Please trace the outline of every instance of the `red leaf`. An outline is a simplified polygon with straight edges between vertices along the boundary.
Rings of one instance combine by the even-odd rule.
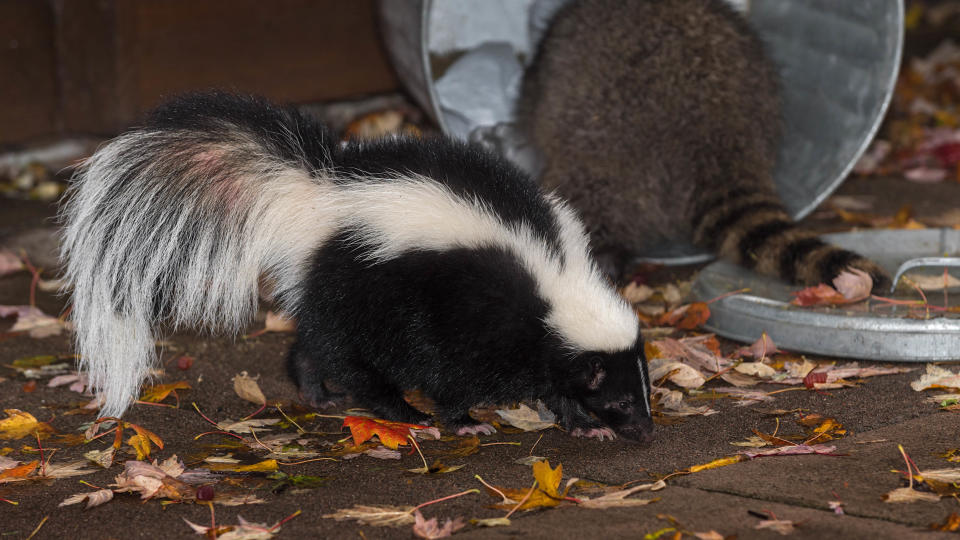
[[[803,382],[806,388],[810,389],[814,388],[815,384],[822,384],[827,382],[827,372],[811,372],[804,377]]]
[[[702,302],[694,302],[694,303],[682,305],[660,316],[657,320],[657,324],[661,326],[673,326],[679,329],[689,330],[693,330],[705,323],[710,318],[710,310],[706,303]]]
[[[806,306],[829,305],[842,304],[850,302],[845,297],[829,285],[823,283],[792,293],[795,297],[790,303],[798,306]]]
[[[384,446],[396,450],[399,445],[406,444],[411,429],[430,429],[426,426],[364,417],[348,416],[344,420],[343,426],[349,428],[353,437],[355,445],[359,445],[376,435]]]

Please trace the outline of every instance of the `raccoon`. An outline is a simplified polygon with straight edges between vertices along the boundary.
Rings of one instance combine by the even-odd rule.
[[[875,291],[890,287],[890,276],[875,263],[857,254],[827,244],[793,221],[774,189],[773,175],[783,127],[778,75],[758,36],[740,15],[724,0],[581,0],[565,6],[556,14],[524,79],[519,114],[521,126],[545,158],[541,184],[568,199],[588,226],[597,256],[618,273],[629,260],[654,246],[677,241],[690,242],[747,268],[799,284],[829,283],[848,266],[864,270],[872,277]]]

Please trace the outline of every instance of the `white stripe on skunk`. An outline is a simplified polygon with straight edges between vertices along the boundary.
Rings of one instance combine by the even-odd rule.
[[[266,275],[276,284],[275,294],[284,310],[296,313],[305,274],[314,255],[337,231],[348,230],[372,265],[414,250],[448,250],[454,248],[502,247],[512,252],[536,281],[538,295],[550,306],[545,323],[572,351],[620,351],[634,346],[639,336],[636,316],[598,271],[591,258],[584,227],[567,206],[554,197],[545,197],[557,226],[561,253],[557,255],[527,222],[505,224],[483,201],[464,198],[436,179],[400,172],[384,178],[359,177],[356,172],[338,172],[334,166],[311,167],[298,134],[288,131],[278,135],[295,158],[287,159],[242,125],[224,124],[207,130],[145,128],[129,132],[100,149],[76,174],[61,215],[65,223],[62,252],[68,284],[73,288],[73,316],[80,362],[104,400],[101,411],[104,416],[119,416],[136,397],[142,380],[155,359],[155,331],[161,322],[177,326],[197,325],[212,331],[236,332],[249,322],[256,308],[259,277]]]

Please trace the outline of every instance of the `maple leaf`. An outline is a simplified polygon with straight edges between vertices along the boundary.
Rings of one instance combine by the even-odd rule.
[[[151,386],[145,389],[139,400],[154,403],[159,403],[168,397],[171,393],[177,398],[176,390],[181,389],[185,390],[191,388],[189,384],[185,381]]]
[[[441,527],[436,517],[432,518],[428,520],[423,517],[419,510],[415,510],[414,513],[415,522],[412,529],[414,536],[430,540],[441,538],[450,537],[454,532],[466,526],[462,519],[458,517],[453,520],[447,519]]]
[[[359,445],[376,435],[382,444],[388,448],[395,450],[401,445],[407,444],[407,437],[420,432],[425,432],[439,439],[439,431],[428,426],[390,421],[381,419],[352,416],[347,416],[344,420],[343,427],[349,427],[355,445]]]
[[[62,507],[80,503],[86,501],[87,503],[85,507],[87,509],[101,505],[113,499],[113,491],[109,489],[101,489],[97,491],[77,494],[68,497],[57,506]]]
[[[947,532],[955,532],[960,531],[960,515],[956,512],[952,512],[944,521],[943,523],[930,525],[930,529]]]
[[[39,422],[32,414],[16,409],[3,409],[8,417],[0,421],[0,440],[14,440],[38,434],[42,437],[55,432],[54,428],[48,424],[43,422]]]
[[[555,469],[551,468],[548,461],[544,460],[533,463],[532,470],[535,481],[534,488],[524,488],[518,489],[502,488],[498,489],[510,500],[494,505],[498,508],[524,510],[541,507],[550,507],[559,505],[566,496],[570,488],[568,485],[561,495],[559,488],[562,478],[562,465],[558,464]],[[488,486],[488,491],[493,495],[500,495]],[[518,501],[525,500],[523,504],[517,507]]]

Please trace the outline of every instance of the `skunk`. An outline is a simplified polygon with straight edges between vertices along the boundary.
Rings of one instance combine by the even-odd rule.
[[[724,0],[581,0],[566,4],[554,18],[523,81],[519,122],[546,161],[540,184],[564,197],[578,212],[588,228],[597,256],[614,275],[622,272],[630,259],[647,254],[658,246],[691,243],[757,272],[808,285],[831,281],[848,266],[870,273],[876,292],[890,287],[888,272],[861,255],[829,245],[793,221],[774,189],[773,177],[783,121],[777,68],[765,53],[762,42],[743,17]]]
[[[459,434],[492,432],[492,427],[472,421],[467,412],[474,405],[540,399],[558,415],[560,424],[576,436],[646,440],[651,436],[650,384],[636,315],[597,269],[581,222],[565,203],[543,192],[517,168],[478,147],[445,138],[394,138],[341,145],[323,126],[292,108],[280,108],[260,98],[207,92],[177,98],[150,112],[144,125],[123,134],[97,151],[76,173],[62,208],[64,276],[73,290],[73,317],[80,362],[103,399],[102,414],[119,417],[126,409],[155,357],[155,334],[163,325],[235,332],[248,323],[257,306],[261,278],[272,284],[275,302],[298,320],[297,336],[287,366],[305,398],[317,406],[341,397],[326,386],[331,383],[383,418],[420,423],[431,420],[402,399],[404,391],[418,389],[435,402],[435,419]]]

